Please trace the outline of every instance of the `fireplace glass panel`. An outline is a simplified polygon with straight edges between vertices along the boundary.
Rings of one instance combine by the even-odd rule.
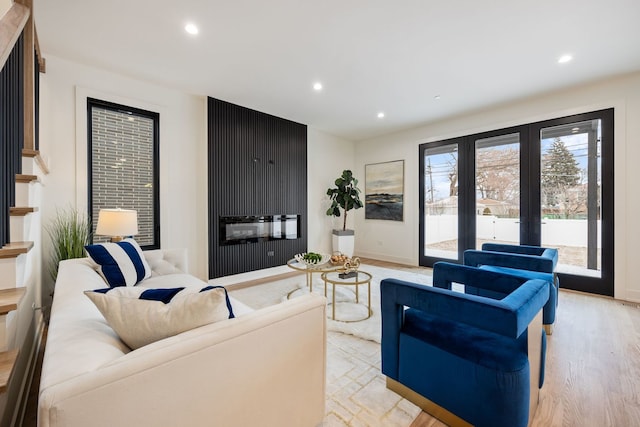
[[[219,226],[220,234],[219,241],[220,245],[229,245],[253,243],[264,241],[290,239],[296,239],[300,238],[300,215],[272,215],[268,216],[226,216],[220,217]]]

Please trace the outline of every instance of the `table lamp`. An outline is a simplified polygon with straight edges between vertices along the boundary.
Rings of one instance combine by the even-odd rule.
[[[138,234],[137,214],[136,210],[118,209],[100,209],[98,221],[95,234],[105,236],[111,236],[111,242],[120,242],[124,237]]]

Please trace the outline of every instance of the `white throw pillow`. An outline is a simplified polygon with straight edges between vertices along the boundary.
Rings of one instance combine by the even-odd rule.
[[[134,239],[128,238],[116,243],[103,243],[85,246],[86,252],[96,265],[96,269],[111,287],[122,286],[132,286],[151,276],[151,269],[148,264],[138,243]]]
[[[154,342],[200,326],[235,317],[225,288],[220,286],[208,286],[201,289],[191,287],[187,288],[153,289],[138,287],[121,287],[84,291],[101,312],[110,326],[132,350]]]

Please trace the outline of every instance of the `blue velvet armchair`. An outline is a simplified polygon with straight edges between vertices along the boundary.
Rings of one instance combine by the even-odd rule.
[[[535,246],[486,243],[482,245],[482,250],[467,250],[464,254],[464,264],[469,266],[478,267],[482,269],[516,275],[529,279],[542,279],[551,283],[549,300],[543,311],[543,324],[547,333],[551,335],[553,325],[555,321],[558,299],[559,279],[555,274],[558,258],[558,250],[554,248],[548,248]]]
[[[459,265],[440,262],[434,266],[434,281],[439,280],[443,288],[433,287],[387,278],[381,282],[382,330],[382,371],[387,377],[387,387],[413,402],[448,425],[457,426],[525,427],[530,422],[537,406],[539,390],[544,380],[544,362],[546,347],[546,337],[542,329],[542,308],[549,298],[549,283],[543,280],[527,280],[523,282],[521,278]],[[461,293],[445,288],[453,282],[497,293],[507,293],[506,297],[498,300],[484,296]]]

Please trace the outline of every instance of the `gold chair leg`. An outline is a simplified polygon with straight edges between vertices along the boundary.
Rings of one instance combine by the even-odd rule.
[[[546,335],[551,336],[553,332],[554,326],[553,324],[548,324],[550,325],[543,325]]]
[[[473,425],[433,402],[416,392],[400,383],[388,377],[386,379],[386,387],[413,403],[424,411],[451,427],[473,427]]]

